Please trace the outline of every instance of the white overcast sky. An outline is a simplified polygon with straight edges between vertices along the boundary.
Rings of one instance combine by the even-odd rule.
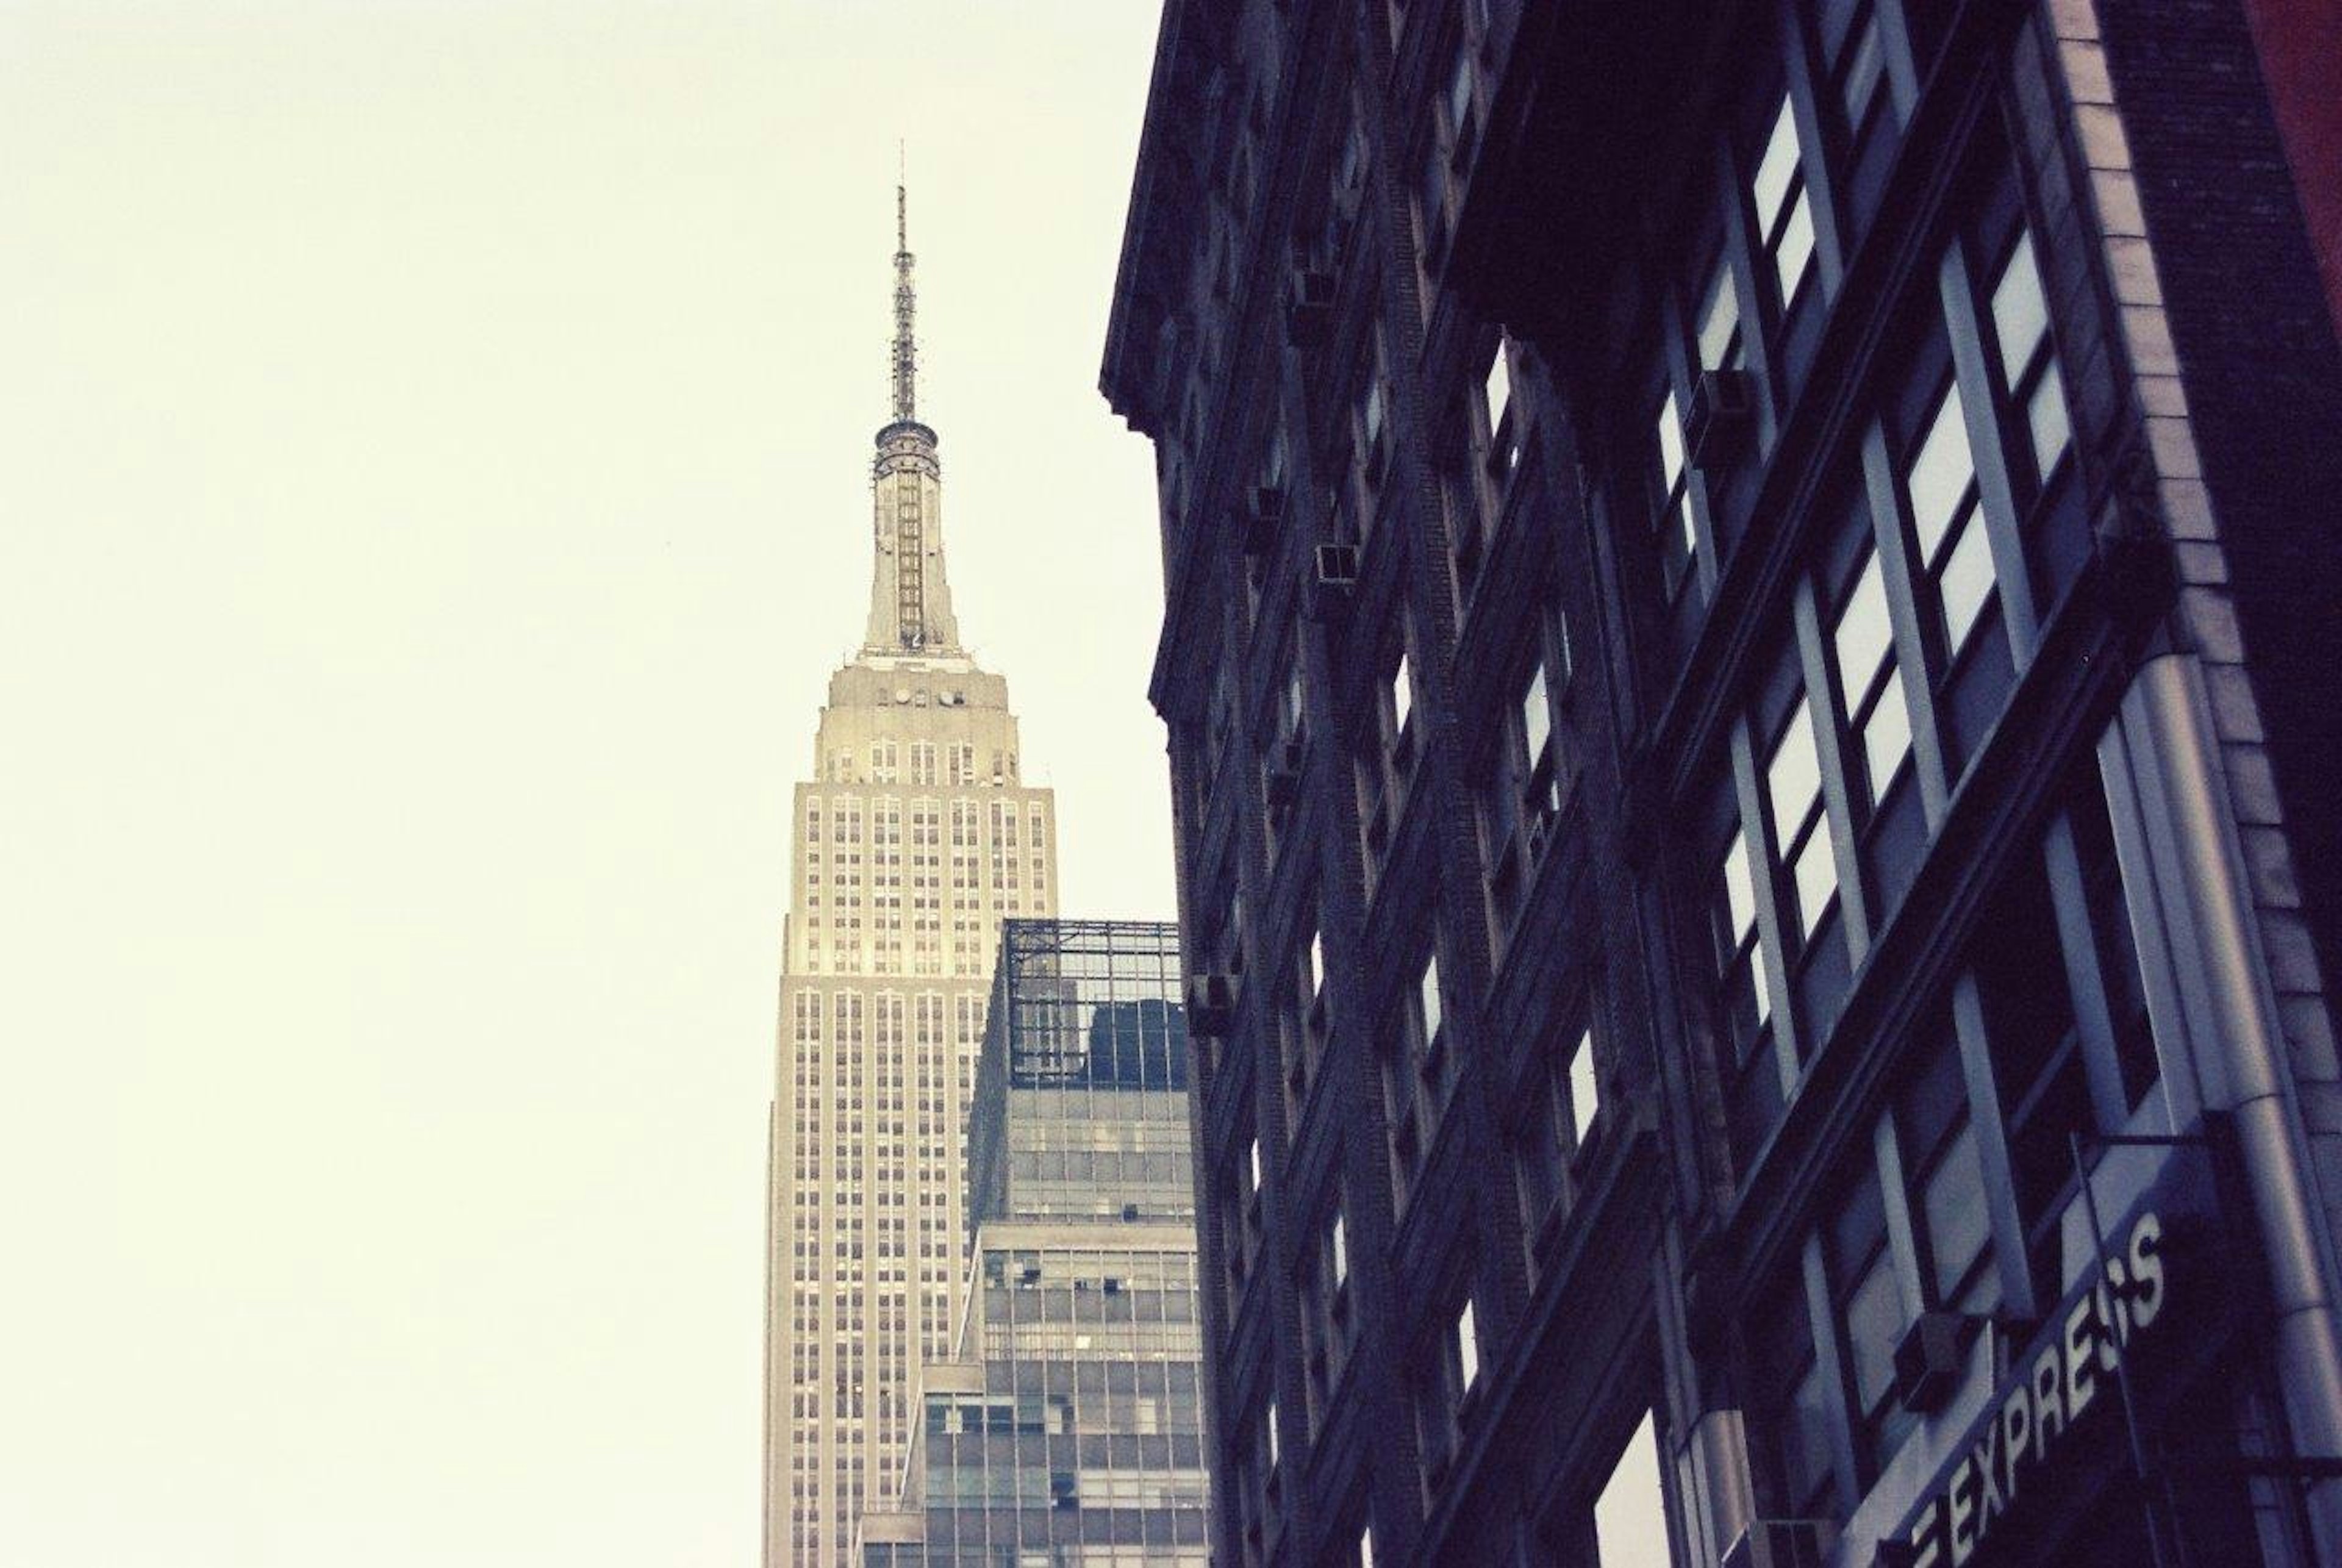
[[[1022,710],[1028,772],[1058,786],[1067,910],[1162,917],[1173,907],[1161,733],[1143,697],[1161,601],[1148,454],[1094,391],[1157,7],[1148,0],[14,0],[0,6],[0,1563],[8,1568],[742,1567],[756,1558],[764,1133],[791,783],[806,772],[819,695],[866,604],[869,437],[884,414],[896,141],[907,141],[926,356],[922,411],[943,434],[953,584],[963,629]]]

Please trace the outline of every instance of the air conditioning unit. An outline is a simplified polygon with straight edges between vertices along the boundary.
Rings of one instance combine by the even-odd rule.
[[[1286,511],[1286,494],[1280,486],[1262,484],[1254,487],[1244,520],[1244,548],[1250,554],[1264,554],[1273,544]]]
[[[1705,468],[1718,466],[1736,459],[1744,450],[1755,425],[1755,378],[1747,372],[1736,370],[1703,371],[1696,384],[1685,423],[1686,443],[1692,466]]]
[[[1836,1537],[1836,1524],[1823,1520],[1760,1520],[1751,1523],[1725,1553],[1721,1568],[1820,1568]]]
[[[1233,1025],[1236,994],[1234,977],[1222,972],[1190,976],[1186,991],[1186,1011],[1189,1034],[1203,1037],[1224,1037]]]
[[[1895,1349],[1893,1360],[1897,1399],[1905,1409],[1919,1414],[1939,1410],[1957,1387],[1964,1370],[1965,1353],[1977,1326],[1977,1320],[1967,1314],[1944,1311],[1929,1311],[1919,1313]]]
[[[1298,797],[1304,757],[1303,746],[1298,741],[1286,741],[1276,748],[1267,775],[1266,791],[1269,805],[1277,808],[1287,808],[1294,804]]]
[[[1355,597],[1358,581],[1358,551],[1354,544],[1320,544],[1315,551],[1313,579],[1311,583],[1311,613],[1319,620],[1331,619],[1347,609]]]
[[[1334,320],[1336,279],[1331,271],[1306,267],[1296,270],[1292,275],[1286,311],[1286,339],[1293,346],[1307,348],[1320,346],[1330,334]]]

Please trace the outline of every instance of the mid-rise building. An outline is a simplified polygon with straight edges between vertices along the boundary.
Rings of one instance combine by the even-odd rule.
[[[2335,69],[2320,9],[2262,0],[1171,0],[1165,9],[1103,371],[1106,396],[1156,446],[1167,603],[1152,694],[1167,724],[1192,1028],[1216,1563],[1300,1564],[2288,1563],[2342,1562],[2342,1093],[2333,986],[2342,974],[2341,351],[2318,265],[2333,258]]]
[[[919,1414],[894,1506],[863,1515],[864,1568],[1205,1568],[1206,1502],[1185,1026],[1176,927],[1162,923],[1011,920],[1005,927],[968,1126],[971,1279],[951,1354],[925,1363],[919,1374]]]
[[[963,1135],[1002,920],[1054,912],[1057,875],[1052,792],[1022,783],[1017,729],[1003,677],[978,668],[962,645],[945,570],[937,434],[916,418],[912,255],[898,232],[892,419],[878,431],[873,470],[873,566],[866,634],[859,652],[832,676],[815,742],[812,776],[795,789],[790,911],[786,932],[770,1146],[764,1559],[770,1568],[829,1568],[850,1562],[855,1523],[866,1503],[885,1498],[910,1428],[910,1379],[922,1358],[947,1353],[966,1279]]]

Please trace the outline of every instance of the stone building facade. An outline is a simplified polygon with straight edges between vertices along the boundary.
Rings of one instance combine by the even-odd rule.
[[[2325,123],[2280,5],[2230,0],[1172,1],[1166,6],[1104,365],[1106,394],[1156,449],[1167,603],[1152,694],[1168,726],[1192,1031],[1217,1562],[1237,1563],[2312,1563],[2342,1559],[2342,1093],[2331,977],[2342,973],[2342,355],[2322,275],[2337,173],[2302,155]]]
[[[937,436],[916,414],[910,253],[898,246],[894,418],[878,432],[873,471],[873,574],[865,643],[832,677],[815,742],[813,776],[795,788],[790,910],[786,929],[770,1144],[764,1558],[769,1568],[825,1568],[850,1562],[855,1525],[865,1507],[886,1498],[911,1425],[911,1383],[921,1358],[946,1355],[966,1286],[965,1127],[1002,920],[1054,914],[1057,880],[1053,793],[1022,784],[1017,730],[1003,677],[979,669],[961,644],[945,571]]]

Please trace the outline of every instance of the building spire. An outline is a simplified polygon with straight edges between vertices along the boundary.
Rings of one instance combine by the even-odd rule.
[[[898,247],[895,256],[896,277],[895,302],[896,335],[892,355],[893,387],[893,418],[900,423],[916,420],[916,379],[914,258],[907,246],[906,187],[902,181],[900,147],[898,144],[897,225]]]
[[[877,432],[874,473],[874,573],[866,654],[964,658],[944,574],[940,479],[936,432],[916,418],[913,258],[908,247],[906,186],[898,173],[892,420]]]

